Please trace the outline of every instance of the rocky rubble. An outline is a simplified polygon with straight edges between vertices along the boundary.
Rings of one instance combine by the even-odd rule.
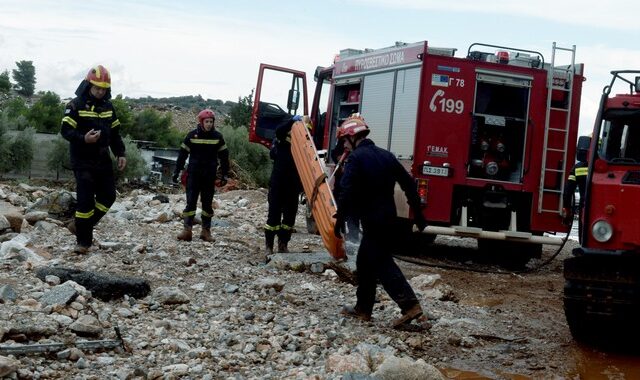
[[[443,366],[442,358],[423,354],[431,339],[429,332],[394,331],[387,326],[400,312],[382,291],[371,324],[342,318],[338,312],[341,304],[352,304],[356,298],[354,288],[338,279],[335,273],[317,265],[293,270],[275,265],[265,265],[262,250],[262,228],[266,214],[266,191],[232,191],[215,196],[213,232],[216,242],[179,242],[174,238],[181,225],[180,214],[184,206],[183,194],[156,194],[137,190],[120,197],[96,228],[94,245],[88,255],[78,256],[72,252],[75,239],[65,226],[72,202],[67,194],[59,190],[22,184],[18,186],[0,185],[0,375],[10,378],[157,379],[189,378],[194,379],[342,379],[435,379],[443,377],[433,365]],[[55,268],[70,268],[100,276],[143,279],[150,284],[150,293],[134,297],[132,292],[110,300],[100,299],[85,286],[56,272]],[[301,212],[296,224],[297,232],[290,248],[294,252],[324,252],[319,236],[305,234],[304,216]],[[435,299],[451,289],[438,289],[438,278],[418,276],[413,282],[425,303],[441,302]],[[64,342],[66,349],[46,354],[6,354],[1,348],[53,344]],[[122,333],[124,346],[93,351],[78,348],[82,342],[93,340],[118,340],[116,330]],[[461,323],[473,330],[475,322],[451,319],[445,307],[440,315],[446,324]]]

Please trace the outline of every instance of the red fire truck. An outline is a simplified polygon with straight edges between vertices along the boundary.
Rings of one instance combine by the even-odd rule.
[[[621,338],[635,344],[635,339],[640,333],[637,323],[640,312],[640,218],[640,97],[640,71],[612,71],[612,82],[604,88],[599,110],[592,135],[598,137],[593,139],[583,135],[578,141],[578,152],[589,152],[584,204],[581,216],[582,229],[581,246],[573,251],[574,257],[566,260],[564,267],[565,284],[564,295],[565,314],[573,336],[578,340],[611,341]],[[627,93],[610,96],[615,82],[630,86]]]
[[[408,44],[397,42],[394,46],[373,50],[343,49],[330,67],[317,67],[314,77],[316,84],[309,114],[305,72],[265,64],[260,67],[250,131],[250,140],[269,146],[279,121],[293,114],[309,115],[313,125],[313,138],[317,149],[330,154],[336,143],[336,129],[348,115],[358,112],[364,117],[371,129],[370,137],[377,145],[394,153],[416,179],[429,226],[426,231],[434,237],[438,234],[476,237],[481,247],[492,249],[509,247],[512,254],[527,252],[523,257],[539,254],[542,243],[559,244],[560,238],[543,236],[544,232],[565,232],[561,216],[564,178],[573,165],[584,65],[575,63],[575,46],[561,49],[554,42],[550,61],[546,61],[541,53],[522,49],[475,43],[470,46],[464,57],[454,57],[457,49],[429,47],[426,41]],[[402,192],[397,191],[398,217],[409,218],[409,211]],[[566,61],[564,65],[557,64],[561,57]]]

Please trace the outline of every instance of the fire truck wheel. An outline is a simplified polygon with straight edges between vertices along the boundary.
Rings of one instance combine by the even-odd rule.
[[[640,331],[637,327],[637,321],[640,316],[640,306],[639,301],[640,288],[637,278],[636,269],[640,263],[635,257],[613,256],[577,256],[565,260],[563,269],[565,281],[563,298],[566,319],[572,335],[576,341],[603,346],[609,346],[615,348],[620,348],[628,344],[635,345],[640,336]]]
[[[565,281],[564,298],[564,303],[565,315],[571,334],[575,340],[583,342],[588,342],[592,339],[594,331],[598,331],[598,328],[594,329],[586,318],[586,304],[571,297],[571,293],[575,291],[575,285],[570,281]]]

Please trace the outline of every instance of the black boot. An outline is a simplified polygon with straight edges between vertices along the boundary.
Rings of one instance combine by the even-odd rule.
[[[288,242],[284,242],[279,240],[278,245],[278,252],[281,253],[289,253],[288,246]]]
[[[274,244],[276,233],[275,231],[265,229],[265,254],[266,260],[268,263],[270,256],[272,256],[274,252]]]

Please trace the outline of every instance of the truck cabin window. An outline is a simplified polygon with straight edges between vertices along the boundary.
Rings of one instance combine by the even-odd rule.
[[[622,164],[640,164],[640,111],[636,111],[632,113],[625,111],[617,111],[608,113],[603,121],[603,125],[600,142],[600,157],[611,163]]]

